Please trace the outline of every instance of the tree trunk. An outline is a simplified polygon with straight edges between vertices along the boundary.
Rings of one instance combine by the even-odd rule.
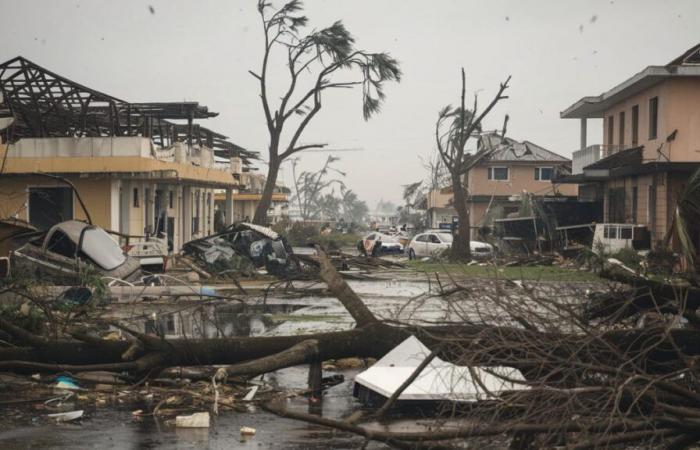
[[[470,220],[469,209],[466,200],[467,194],[464,186],[467,181],[463,182],[459,174],[452,174],[453,202],[458,215],[458,229],[454,237],[450,253],[450,259],[454,261],[463,261],[471,258],[470,243]]]
[[[272,202],[272,198],[274,191],[281,161],[277,158],[270,158],[268,172],[265,184],[261,198],[257,206],[253,220],[254,224],[266,226],[268,221],[267,214],[269,208]]]

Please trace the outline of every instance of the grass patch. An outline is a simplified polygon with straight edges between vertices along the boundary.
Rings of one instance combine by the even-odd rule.
[[[505,267],[470,265],[455,263],[440,263],[428,261],[414,261],[407,262],[408,267],[418,271],[433,273],[436,272],[447,272],[461,277],[472,278],[482,278],[493,279],[497,278],[531,280],[556,281],[602,281],[598,275],[587,271],[583,271],[555,266]]]

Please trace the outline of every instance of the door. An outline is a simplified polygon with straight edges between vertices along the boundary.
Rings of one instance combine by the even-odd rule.
[[[427,243],[426,243],[428,255],[433,255],[440,252],[442,249],[442,242],[436,234],[429,234],[427,237]]]
[[[67,187],[38,187],[29,189],[28,214],[30,223],[39,229],[46,230],[58,223],[73,219],[73,193],[71,188]]]

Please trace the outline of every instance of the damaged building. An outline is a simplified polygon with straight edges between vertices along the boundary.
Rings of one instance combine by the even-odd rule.
[[[588,201],[597,200],[604,203],[604,221],[608,224],[630,224],[643,225],[648,229],[653,247],[664,240],[671,227],[676,202],[691,174],[700,167],[700,116],[696,108],[700,102],[700,45],[696,45],[666,65],[648,67],[600,95],[582,98],[561,113],[562,119],[580,119],[580,150],[573,153],[573,174],[556,177],[556,182],[578,184],[580,199]],[[587,145],[587,119],[603,119],[603,145]],[[695,224],[690,234],[696,248],[700,248],[700,226]]]
[[[66,180],[74,185],[94,224],[125,235],[161,234],[167,238],[171,251],[178,251],[185,242],[214,232],[215,194],[225,192],[226,224],[233,222],[233,194],[239,186],[241,174],[257,155],[231,142],[227,137],[202,126],[195,121],[218,116],[197,102],[131,103],[74,82],[20,56],[0,64],[0,116],[4,126],[0,132],[2,165],[0,183],[0,216],[24,220],[43,231],[60,222],[73,219],[84,220],[87,214],[78,204],[79,200]]]
[[[571,160],[528,141],[519,142],[508,137],[502,137],[495,133],[488,133],[481,136],[478,143],[478,150],[489,148],[494,150],[468,173],[469,207],[473,238],[478,237],[479,230],[493,225],[494,220],[520,215],[524,195],[532,194],[546,202],[576,202],[577,189],[576,185],[551,183],[556,173],[571,173]],[[428,222],[430,227],[450,229],[457,220],[457,214],[452,204],[452,194],[450,186],[431,191],[428,196]]]

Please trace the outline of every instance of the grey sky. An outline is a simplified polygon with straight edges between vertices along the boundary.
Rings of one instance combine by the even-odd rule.
[[[478,91],[483,105],[508,73],[513,76],[508,99],[494,110],[485,126],[499,129],[506,111],[511,117],[508,134],[517,140],[527,139],[568,157],[578,145],[578,122],[559,119],[559,112],[584,95],[597,95],[651,64],[664,64],[699,41],[700,1],[690,0],[469,1],[357,0],[351,1],[307,0],[305,9],[313,27],[323,27],[340,18],[357,38],[358,47],[371,51],[387,51],[401,61],[404,78],[400,84],[389,86],[383,112],[369,122],[362,121],[360,92],[343,90],[324,98],[324,108],[303,142],[328,142],[332,148],[364,148],[361,152],[341,152],[338,167],[348,173],[346,183],[373,207],[380,198],[399,202],[402,185],[425,177],[419,158],[433,151],[432,131],[437,112],[445,104],[457,102],[459,92],[459,68],[465,66],[469,92]],[[262,34],[254,0],[121,0],[0,0],[0,60],[22,55],[47,68],[76,81],[128,101],[163,101],[196,100],[222,114],[206,124],[247,148],[264,151],[267,141],[256,81],[246,72],[260,65]],[[316,153],[305,155],[300,168],[319,167],[328,154]],[[589,124],[589,143],[599,143],[602,131],[598,123]],[[282,178],[290,186],[292,176],[287,169]]]

